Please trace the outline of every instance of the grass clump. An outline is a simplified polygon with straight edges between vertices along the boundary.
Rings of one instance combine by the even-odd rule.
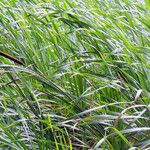
[[[0,50],[10,55],[18,60],[23,60],[24,65],[22,66],[0,55],[0,145],[1,149],[39,149],[43,150],[48,149],[100,149],[118,150],[122,149],[139,149],[144,150],[150,148],[150,98],[149,94],[150,90],[150,67],[149,59],[150,41],[149,37],[150,29],[150,3],[146,0],[142,2],[138,1],[124,0],[84,0],[80,1],[74,0],[51,1],[45,0],[28,1],[14,0],[0,1]]]

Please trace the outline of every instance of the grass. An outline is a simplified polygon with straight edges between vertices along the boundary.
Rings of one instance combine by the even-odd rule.
[[[74,0],[34,0],[30,1],[12,0],[1,0],[0,5],[0,50],[5,53],[18,60],[22,60],[26,65],[22,66],[0,55],[0,149],[24,150],[29,149],[37,150],[60,149],[64,150],[81,149],[126,150],[148,150],[150,146],[150,87],[150,37],[150,27],[149,23],[150,19],[150,1],[146,0],[142,2],[138,1],[124,0],[84,0],[80,1]]]

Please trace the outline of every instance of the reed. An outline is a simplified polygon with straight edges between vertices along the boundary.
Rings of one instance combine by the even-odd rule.
[[[0,5],[0,50],[0,55],[8,59],[0,59],[0,149],[25,150],[29,149],[38,150],[68,150],[77,149],[81,150],[92,149],[115,150],[129,150],[133,149],[148,150],[150,146],[150,90],[150,40],[149,36],[150,30],[149,18],[150,4],[148,0],[143,1],[123,0],[38,0],[1,0]],[[15,56],[23,58],[25,65],[18,59]],[[15,61],[15,64],[7,60]]]

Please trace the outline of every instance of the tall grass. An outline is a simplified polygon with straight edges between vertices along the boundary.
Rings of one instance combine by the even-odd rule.
[[[150,4],[149,0],[145,0],[144,2],[127,0],[68,0],[34,0],[30,1],[12,0],[1,0],[0,5],[0,50],[12,56],[17,59],[23,60],[24,66],[19,65],[4,57],[0,56],[0,148],[16,150],[37,149],[43,150],[54,149],[70,150],[75,149],[89,149],[118,150],[135,149],[148,150],[150,146],[150,61],[150,23]]]

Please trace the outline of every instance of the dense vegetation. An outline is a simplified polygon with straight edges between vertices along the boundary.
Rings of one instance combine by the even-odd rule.
[[[134,0],[30,0],[1,0],[0,5],[0,50],[23,62],[24,66],[14,62],[6,57],[0,56],[0,149],[13,150],[25,150],[29,149],[36,150],[63,149],[61,150],[83,149],[122,150],[146,150],[150,149],[150,1],[146,0],[142,2]]]

